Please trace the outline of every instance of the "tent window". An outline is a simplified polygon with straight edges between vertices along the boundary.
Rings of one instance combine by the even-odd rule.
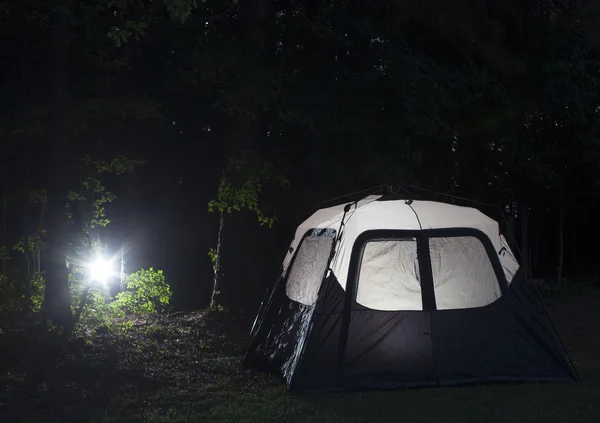
[[[479,239],[471,236],[465,237],[433,237],[429,239],[429,244],[432,268],[435,298],[438,310],[472,308],[486,306],[501,297],[500,286],[485,247]]]
[[[292,300],[305,305],[312,305],[316,302],[319,290],[327,267],[333,244],[334,238],[326,235],[318,236],[314,236],[305,237],[296,253],[292,266],[287,275],[286,294]]]
[[[422,304],[419,269],[417,258],[417,246],[416,239],[410,237],[409,239],[370,241],[365,244],[359,274],[356,300],[360,304],[371,309],[388,311],[405,310],[423,310]]]

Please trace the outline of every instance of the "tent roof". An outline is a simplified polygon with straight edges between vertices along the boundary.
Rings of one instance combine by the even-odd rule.
[[[346,223],[356,218],[360,220],[360,224],[365,230],[376,229],[433,229],[463,227],[475,228],[481,230],[492,238],[499,235],[498,223],[475,208],[452,205],[447,203],[428,201],[412,201],[409,206],[406,200],[377,201],[381,196],[375,195],[364,198],[351,208],[346,217]],[[308,230],[316,228],[339,228],[346,204],[342,204],[318,210],[298,227],[296,238],[301,238]]]
[[[504,248],[507,252],[499,257],[509,283],[519,266],[500,230],[498,223],[475,208],[454,205],[446,203],[430,201],[416,201],[408,202],[402,199],[377,201],[382,197],[375,195],[366,197],[352,205],[344,218],[345,226],[344,234],[332,267],[341,285],[345,287],[346,279],[352,246],[359,235],[365,231],[381,229],[396,230],[408,230],[458,228],[473,228],[481,231],[488,236],[497,252]],[[308,231],[318,228],[330,228],[339,230],[346,204],[320,209],[298,226],[291,246],[295,252],[303,237]],[[283,266],[284,275],[291,260],[291,255],[285,259]]]

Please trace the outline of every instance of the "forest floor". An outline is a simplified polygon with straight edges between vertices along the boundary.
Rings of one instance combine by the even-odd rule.
[[[584,384],[537,384],[442,388],[293,396],[286,393],[282,383],[272,377],[246,370],[239,365],[249,323],[240,324],[225,313],[197,312],[164,318],[156,323],[138,322],[134,329],[120,335],[102,334],[94,336],[90,341],[75,343],[52,360],[52,364],[39,365],[35,377],[21,369],[0,376],[0,423],[36,422],[136,423],[247,422],[368,422],[437,422],[441,420],[460,422],[600,422],[600,288],[591,288],[570,292],[564,292],[545,301],[584,380]]]

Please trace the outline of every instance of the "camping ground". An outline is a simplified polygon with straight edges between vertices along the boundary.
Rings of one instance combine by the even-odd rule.
[[[36,351],[22,351],[23,362],[8,374],[1,375],[0,422],[65,422],[111,423],[116,422],[153,422],[160,423],[285,421],[290,422],[437,422],[442,421],[463,422],[600,422],[600,312],[600,287],[592,284],[564,290],[544,300],[583,378],[584,384],[542,384],[479,386],[292,396],[286,393],[282,384],[272,377],[244,369],[239,363],[252,316],[238,320],[225,312],[210,313],[203,311],[174,315],[151,324],[141,321],[132,329],[120,335],[97,334],[86,341],[79,340],[51,359]]]

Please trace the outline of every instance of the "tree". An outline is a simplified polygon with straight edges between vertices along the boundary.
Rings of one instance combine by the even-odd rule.
[[[68,146],[68,84],[69,66],[68,61],[70,44],[69,11],[67,5],[59,5],[50,16],[54,26],[50,60],[50,102],[48,106],[48,161],[46,167],[46,174],[48,182],[47,221],[49,235],[46,241],[48,255],[46,275],[46,291],[44,307],[49,317],[56,325],[69,328],[72,320],[70,309],[70,295],[68,281],[68,270],[66,266],[66,256],[68,249],[67,229],[64,208],[68,192],[68,186],[73,174],[73,155]]]
[[[130,89],[127,94],[115,93],[116,82],[113,75],[121,73],[130,65],[132,47],[113,55],[113,41],[107,36],[108,22],[117,15],[116,11],[134,3],[97,0],[83,4],[71,1],[59,1],[35,4],[29,2],[3,3],[1,18],[9,29],[23,38],[23,50],[28,51],[28,44],[46,46],[46,36],[50,34],[52,43],[47,55],[48,87],[32,82],[33,56],[17,50],[14,54],[23,70],[18,78],[24,93],[15,119],[5,119],[8,136],[27,146],[25,162],[26,172],[26,187],[14,186],[15,191],[23,188],[29,198],[32,187],[43,194],[43,200],[33,202],[42,204],[42,218],[39,222],[28,221],[23,225],[29,229],[16,249],[35,254],[33,267],[27,258],[28,284],[32,274],[44,270],[46,283],[44,307],[49,318],[55,323],[68,329],[71,322],[71,313],[68,272],[65,259],[69,252],[69,239],[76,227],[67,218],[65,206],[69,198],[69,191],[77,182],[81,171],[79,159],[86,152],[97,153],[101,148],[101,132],[108,132],[106,123],[101,121],[108,116],[116,117],[122,122],[130,118],[160,120],[157,104],[146,97],[135,97]],[[164,2],[172,15],[181,15],[185,1]],[[98,212],[98,199],[92,198],[83,219],[89,219],[90,215]],[[40,260],[39,253],[42,240],[46,246],[43,250],[45,258]],[[144,25],[130,21],[134,28],[142,32]],[[30,297],[30,289],[26,288],[26,297]],[[148,8],[154,14],[155,6]],[[36,227],[34,232],[29,231],[32,226]],[[138,1],[137,8],[144,6]],[[84,72],[75,72],[78,67]]]

